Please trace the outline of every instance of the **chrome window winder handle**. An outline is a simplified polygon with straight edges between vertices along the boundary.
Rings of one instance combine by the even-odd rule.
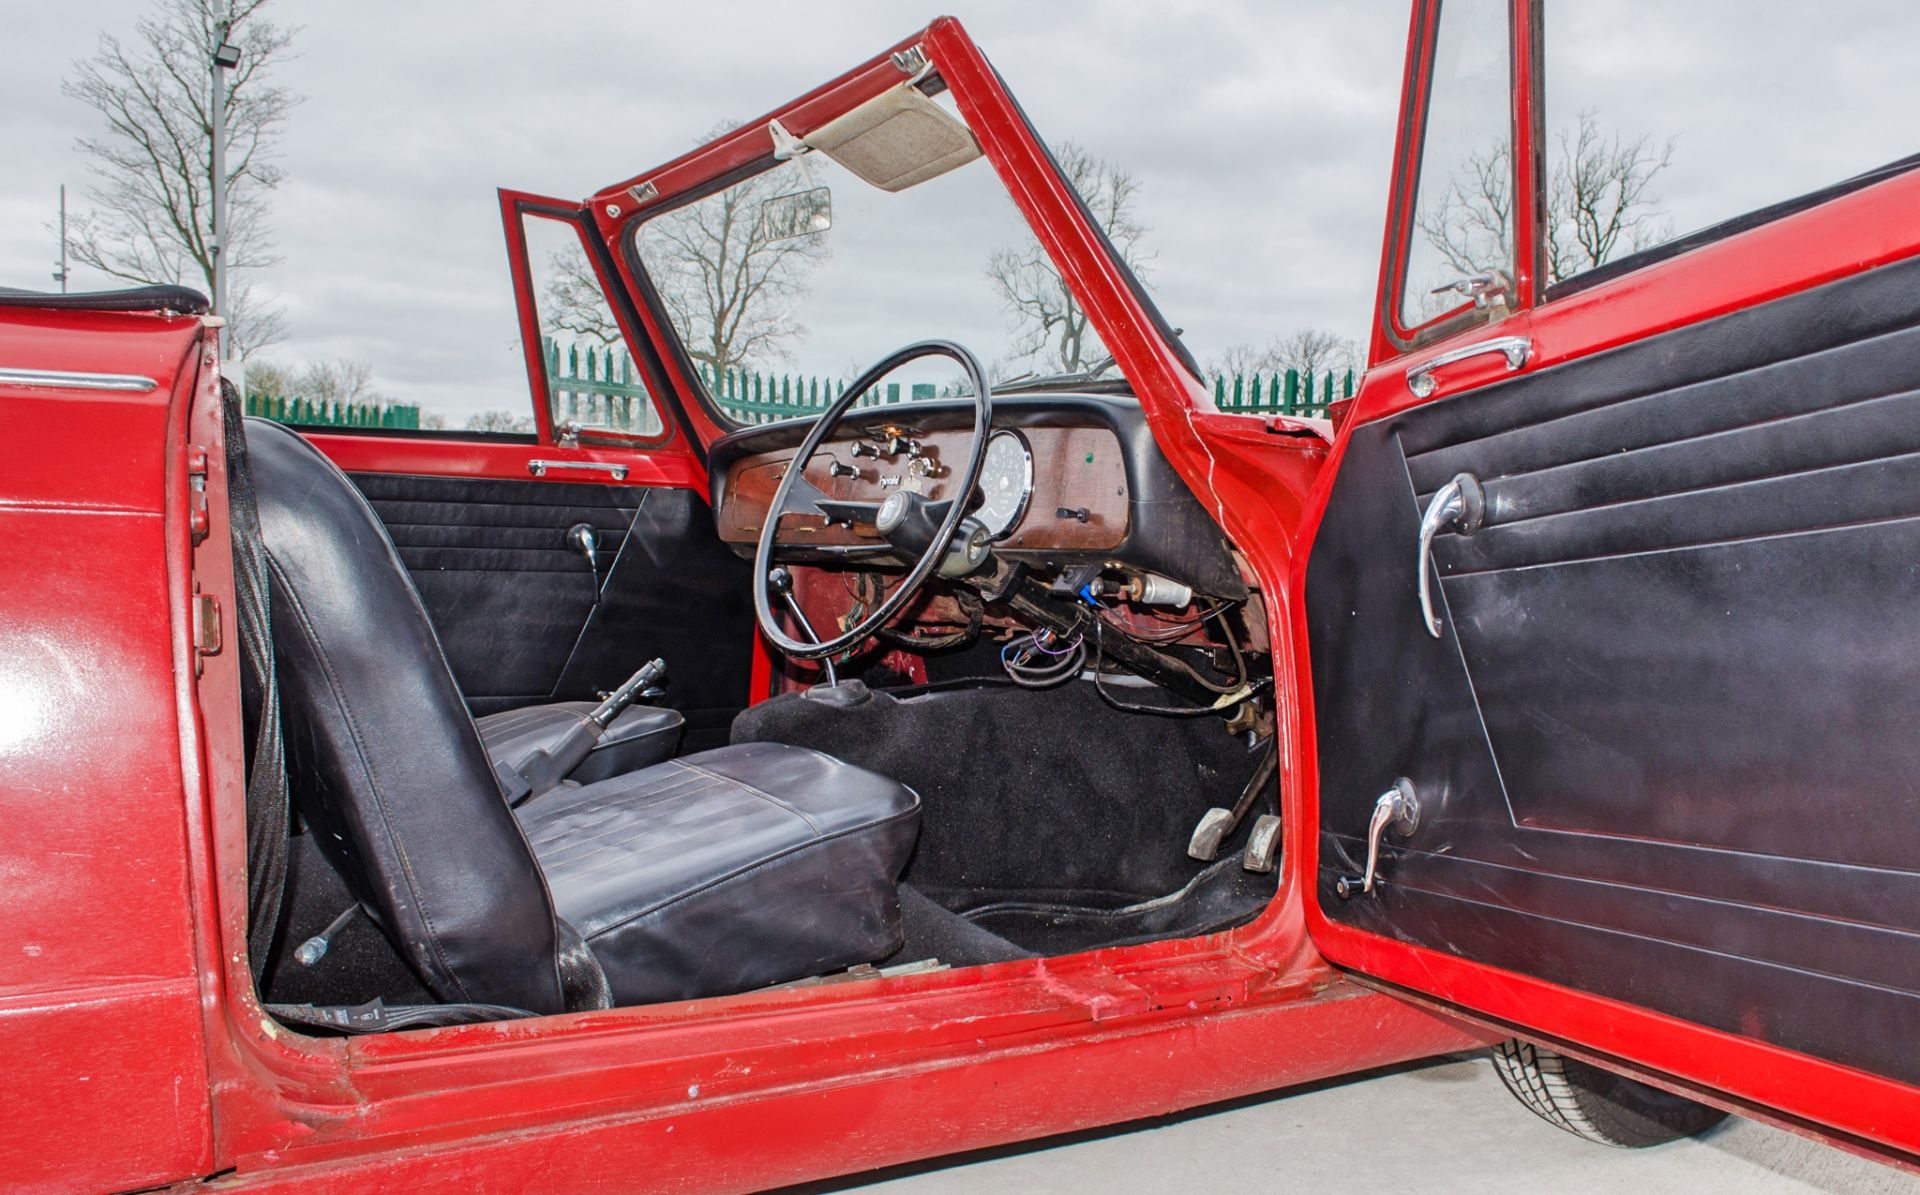
[[[1365,871],[1362,876],[1341,876],[1336,880],[1335,891],[1337,896],[1344,900],[1356,894],[1372,894],[1378,879],[1379,848],[1383,835],[1390,830],[1402,837],[1410,836],[1418,827],[1420,819],[1420,806],[1417,794],[1411,781],[1403,777],[1394,782],[1393,786],[1377,798],[1368,826],[1368,845]]]
[[[1442,636],[1442,622],[1433,605],[1431,580],[1432,572],[1432,541],[1439,532],[1451,526],[1461,536],[1471,536],[1484,525],[1485,499],[1483,487],[1472,474],[1462,473],[1457,475],[1432,496],[1420,521],[1417,565],[1418,595],[1427,630],[1436,639]]]

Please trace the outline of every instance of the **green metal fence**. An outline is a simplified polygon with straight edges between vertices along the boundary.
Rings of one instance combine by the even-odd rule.
[[[418,429],[421,425],[421,413],[418,405],[394,403],[342,403],[291,396],[264,395],[250,392],[245,397],[245,414],[271,419],[283,423],[311,426],[395,429]]]
[[[544,338],[542,348],[556,423],[570,421],[648,437],[663,432],[661,418],[629,357],[612,349],[574,346],[563,349],[554,339]],[[723,372],[703,370],[708,390],[727,413],[745,424],[764,424],[816,414],[845,392],[845,380],[735,369]],[[1232,413],[1272,413],[1324,418],[1329,402],[1353,396],[1356,380],[1353,370],[1315,374],[1287,371],[1216,377],[1210,382],[1217,408]],[[289,423],[318,426],[411,429],[422,427],[419,406],[399,403],[347,404],[249,393],[246,400],[246,413]],[[860,407],[888,406],[960,394],[957,386],[889,383],[873,389],[857,402]]]
[[[1356,374],[1351,369],[1339,374],[1330,370],[1318,375],[1290,369],[1265,375],[1220,376],[1213,379],[1214,399],[1219,410],[1237,413],[1273,413],[1302,417],[1325,418],[1330,403],[1354,396]]]
[[[554,421],[611,429],[636,436],[653,437],[664,432],[664,425],[629,357],[610,348],[588,347],[583,355],[578,343],[563,350],[553,338],[542,338],[542,348]]]
[[[556,420],[568,419],[654,435],[660,430],[657,413],[644,401],[645,388],[625,355],[608,350],[580,352],[576,345],[564,354],[551,338],[542,341],[551,390],[556,396]],[[715,402],[740,423],[761,424],[814,415],[845,393],[845,379],[734,369],[723,372],[704,367],[702,376]],[[1356,380],[1354,371],[1312,373],[1290,370],[1271,373],[1215,377],[1211,383],[1217,407],[1233,413],[1275,413],[1307,417],[1325,417],[1330,402],[1353,396]],[[885,406],[961,394],[958,386],[889,383],[875,388],[858,401],[858,407]]]

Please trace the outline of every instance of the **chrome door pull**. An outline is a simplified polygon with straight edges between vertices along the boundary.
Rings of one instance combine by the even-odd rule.
[[[528,461],[527,468],[532,477],[543,477],[551,470],[604,471],[616,481],[624,481],[628,475],[628,466],[623,464],[595,461],[563,461],[536,459]]]
[[[1491,339],[1441,353],[1407,372],[1406,381],[1410,391],[1417,397],[1424,398],[1431,396],[1438,386],[1433,373],[1439,368],[1478,356],[1494,353],[1503,354],[1510,372],[1522,368],[1530,358],[1532,345],[1528,337],[1508,336]]]
[[[1418,828],[1420,817],[1419,799],[1411,781],[1404,777],[1394,781],[1394,786],[1377,798],[1368,826],[1368,848],[1364,876],[1339,876],[1335,886],[1336,895],[1344,900],[1356,894],[1373,893],[1378,877],[1379,850],[1382,837],[1390,829],[1401,837],[1409,836]]]
[[[1442,623],[1433,606],[1430,577],[1432,572],[1431,552],[1434,535],[1451,525],[1461,536],[1471,536],[1484,525],[1485,501],[1483,487],[1471,474],[1461,473],[1452,479],[1433,495],[1420,521],[1417,567],[1419,601],[1428,632],[1436,639],[1442,636]]]

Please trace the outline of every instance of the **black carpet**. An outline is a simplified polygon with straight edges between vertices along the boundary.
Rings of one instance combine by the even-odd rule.
[[[899,894],[905,945],[880,965],[889,966],[932,959],[951,967],[959,967],[1032,957],[1033,953],[945,908],[908,885],[902,885]]]
[[[951,902],[974,929],[1004,938],[1037,955],[1053,955],[1172,937],[1195,936],[1244,923],[1270,900],[1275,890],[1275,876],[1247,873],[1237,851],[1209,865],[1182,890],[1128,906],[1110,909],[1016,900],[974,906],[971,894],[940,892],[929,898]]]
[[[1237,865],[1245,828],[1221,850],[1231,864],[1189,888],[1208,865],[1189,859],[1184,850],[1199,816],[1213,805],[1231,805],[1255,765],[1255,755],[1216,718],[1174,719],[1114,711],[1085,681],[1036,692],[1003,685],[896,697],[879,691],[865,705],[838,708],[791,693],[743,712],[734,724],[733,741],[777,741],[810,746],[897,779],[918,791],[923,801],[922,837],[903,878],[926,897],[1023,948],[1055,954],[1104,944],[1200,933],[1247,920],[1272,897],[1275,877],[1246,875]],[[1269,797],[1254,812],[1272,810]]]
[[[343,911],[355,903],[343,881],[314,845],[310,834],[295,834],[290,843],[288,883],[282,918],[263,984],[266,999],[273,1003],[358,1004],[379,995],[389,1004],[430,1004],[436,1002],[378,928],[360,911],[332,936],[330,948],[315,966],[303,966],[293,956],[306,939],[321,932]]]

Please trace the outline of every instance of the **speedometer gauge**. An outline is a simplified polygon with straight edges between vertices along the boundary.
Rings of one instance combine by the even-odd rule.
[[[1016,431],[1003,429],[994,433],[988,441],[978,485],[983,500],[973,515],[987,528],[994,541],[1009,535],[1025,512],[1032,492],[1033,468],[1031,453],[1023,435]]]

